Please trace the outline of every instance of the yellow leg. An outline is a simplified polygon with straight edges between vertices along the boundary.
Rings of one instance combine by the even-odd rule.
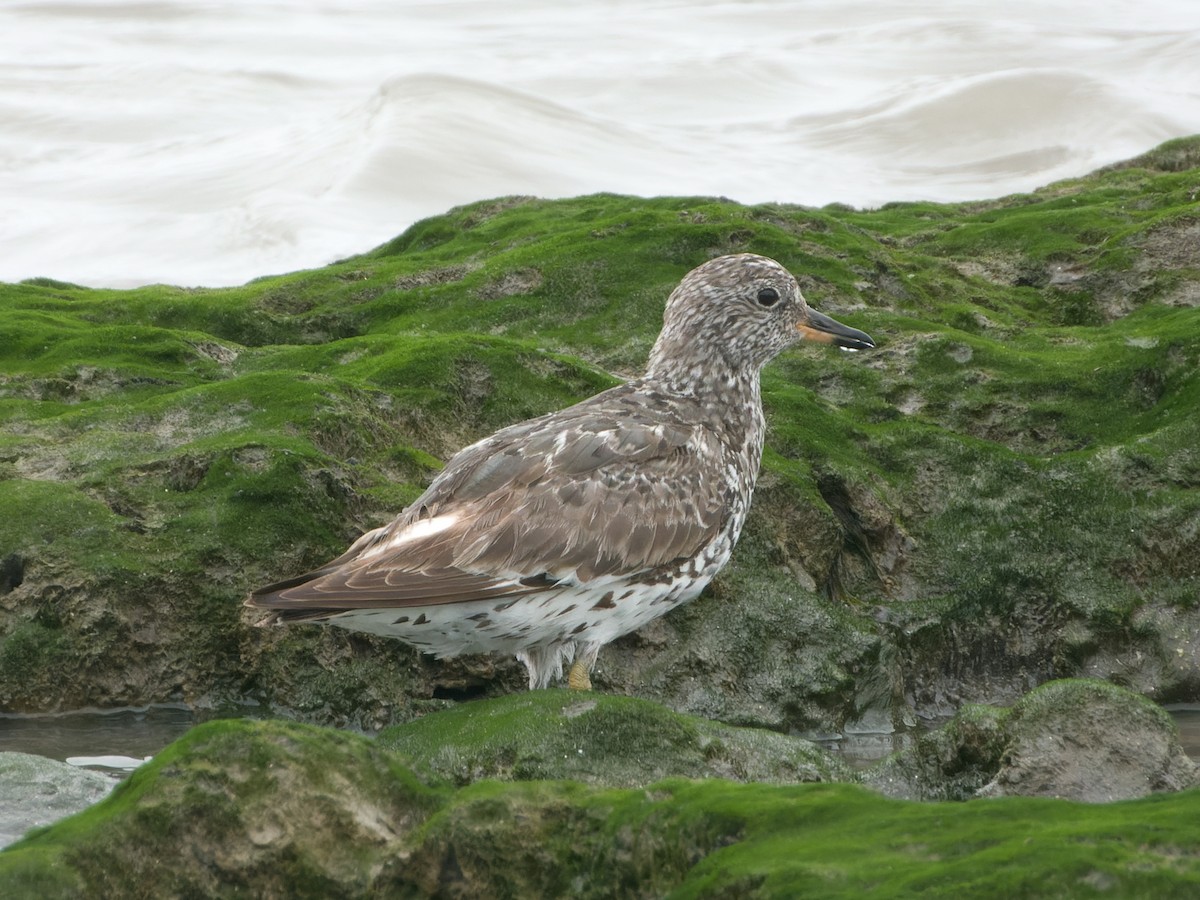
[[[569,670],[568,677],[568,687],[573,690],[591,690],[592,686],[588,672],[587,667],[582,659],[576,659]]]

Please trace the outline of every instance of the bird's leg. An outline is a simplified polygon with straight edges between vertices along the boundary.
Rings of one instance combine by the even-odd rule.
[[[568,674],[568,687],[573,690],[581,690],[586,691],[592,689],[592,685],[589,677],[588,666],[583,658],[577,658],[572,664]]]
[[[590,672],[595,664],[599,651],[604,644],[601,642],[586,642],[574,645],[574,661],[568,673],[568,687],[574,690],[592,690]]]

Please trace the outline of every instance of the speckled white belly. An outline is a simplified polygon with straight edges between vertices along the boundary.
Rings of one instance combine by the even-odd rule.
[[[326,622],[343,628],[401,640],[441,658],[463,654],[491,652],[518,653],[530,647],[578,642],[604,644],[639,628],[678,605],[696,597],[711,578],[684,576],[666,584],[631,584],[625,579],[596,580],[585,588],[572,585],[508,600],[482,600],[412,608],[354,610],[332,616]]]

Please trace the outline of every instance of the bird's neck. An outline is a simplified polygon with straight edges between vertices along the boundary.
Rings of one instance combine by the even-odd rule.
[[[644,379],[665,392],[674,396],[708,402],[733,411],[752,408],[761,408],[760,374],[758,369],[747,370],[705,365],[683,368],[673,364],[670,368],[649,368]]]
[[[760,406],[760,367],[729,355],[726,341],[715,335],[694,335],[674,334],[668,325],[651,351],[645,377],[671,393],[683,397],[714,398],[731,407]]]
[[[761,455],[766,426],[761,401],[760,372],[759,367],[733,366],[724,354],[707,354],[704,359],[689,360],[686,354],[676,352],[671,354],[652,354],[646,374],[642,380],[643,387],[687,402],[698,421],[720,436],[723,443],[742,460],[741,464],[756,475]]]

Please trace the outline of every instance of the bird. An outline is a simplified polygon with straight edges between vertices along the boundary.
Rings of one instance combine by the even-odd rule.
[[[662,327],[643,374],[569,407],[503,428],[454,454],[419,497],[390,523],[365,533],[341,555],[315,570],[252,591],[245,605],[271,614],[258,624],[322,623],[402,641],[441,659],[471,653],[512,653],[526,666],[530,690],[559,681],[568,663],[568,687],[587,691],[600,648],[697,596],[730,558],[747,516],[761,460],[766,424],[761,399],[760,372],[777,354],[803,340],[854,350],[874,348],[873,338],[809,307],[794,276],[782,264],[761,255],[743,253],[712,258],[689,272],[667,298]]]

